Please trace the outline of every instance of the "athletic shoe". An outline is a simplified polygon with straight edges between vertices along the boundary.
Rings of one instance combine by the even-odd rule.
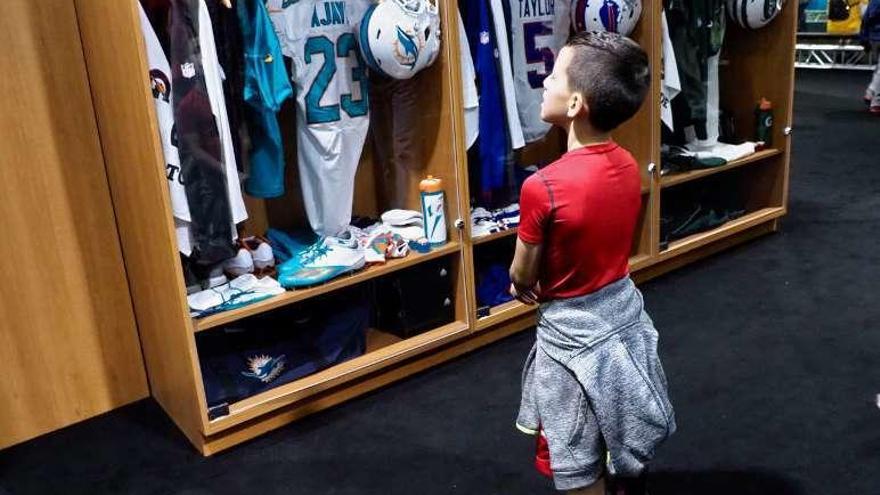
[[[255,273],[259,276],[261,272],[266,272],[271,271],[275,264],[275,260],[272,249],[267,240],[258,236],[252,236],[241,240],[240,243],[249,253],[252,258]]]
[[[472,238],[476,238],[481,237],[505,230],[507,230],[505,226],[493,220],[480,220],[472,225]]]
[[[482,207],[476,207],[471,210],[471,219],[473,224],[481,220],[490,220],[494,217],[489,211]]]
[[[209,273],[208,278],[204,283],[205,288],[208,289],[216,287],[225,284],[229,281],[227,277],[224,273],[224,269],[222,263],[218,263],[211,268]]]
[[[876,95],[874,91],[869,88],[867,89],[866,89],[863,97],[863,101],[869,106]]]
[[[238,240],[239,250],[235,256],[223,262],[223,268],[225,273],[233,278],[250,273],[255,273],[258,277],[271,274],[274,268],[275,262],[272,249],[264,238],[252,236]]]
[[[343,274],[360,269],[365,265],[365,256],[356,239],[347,231],[347,236],[333,237],[324,237],[296,256],[278,266],[278,279],[283,287],[290,288],[310,286],[324,282]]]
[[[270,277],[259,279],[252,274],[245,274],[229,282],[213,288],[204,290],[188,296],[188,303],[192,316],[203,316],[240,307],[284,293],[284,290],[278,282]]]
[[[492,211],[492,215],[494,219],[499,220],[507,218],[515,217],[519,217],[520,213],[519,203],[514,203],[506,207],[498,209]]]
[[[222,267],[224,272],[233,278],[254,272],[254,261],[249,251],[244,247],[239,247],[237,255],[222,262]]]
[[[288,233],[279,229],[269,228],[266,234],[275,259],[279,262],[285,262],[296,256],[318,240],[314,233],[304,230],[293,233]]]
[[[871,101],[870,104],[869,109],[870,113],[874,114],[875,115],[880,115],[880,95],[875,95]]]

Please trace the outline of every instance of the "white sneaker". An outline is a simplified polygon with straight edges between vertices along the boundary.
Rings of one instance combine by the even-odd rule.
[[[227,283],[228,279],[224,273],[224,268],[222,263],[217,263],[219,264],[213,266],[210,270],[208,278],[206,285],[206,288],[211,288],[219,286]]]
[[[216,287],[198,292],[187,297],[190,310],[194,316],[201,316],[240,307],[283,293],[284,290],[278,282],[270,277],[259,279],[252,274],[245,274],[229,282]]]
[[[476,223],[480,220],[491,219],[492,215],[489,211],[482,207],[478,207],[471,210],[471,217],[472,223]]]
[[[472,238],[482,237],[494,233],[507,229],[503,225],[493,220],[480,220],[472,225]]]
[[[232,276],[233,278],[254,272],[254,261],[250,252],[245,247],[240,248],[235,256],[222,262],[222,268],[224,272]]]
[[[242,245],[249,251],[253,261],[254,269],[262,270],[275,266],[275,258],[271,247],[265,239],[257,236],[252,236],[242,240]]]

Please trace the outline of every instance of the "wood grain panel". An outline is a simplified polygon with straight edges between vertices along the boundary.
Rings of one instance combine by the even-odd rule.
[[[149,87],[146,58],[135,0],[76,0],[76,6],[91,87],[105,158],[140,335],[148,370],[152,394],[191,440],[199,441],[206,415],[203,388],[195,351],[194,335],[186,303],[181,265],[174,234],[170,202],[152,97]]]
[[[630,37],[638,43],[648,55],[651,73],[651,86],[643,104],[635,115],[613,132],[614,139],[632,153],[639,165],[643,176],[643,184],[648,185],[648,164],[659,157],[659,147],[660,63],[660,0],[649,0],[643,4],[643,11],[639,23]]]
[[[6,242],[0,244],[0,274],[6,282],[0,286],[0,360],[4,369],[0,387],[0,449],[147,396],[147,386],[85,69],[73,4],[59,0],[36,2],[15,0],[4,3],[0,24],[0,66],[5,74],[0,80],[0,92],[7,96],[0,112],[0,210]]]

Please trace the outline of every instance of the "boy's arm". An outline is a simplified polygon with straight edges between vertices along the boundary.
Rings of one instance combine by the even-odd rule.
[[[521,239],[517,238],[514,258],[509,273],[512,282],[511,293],[515,298],[527,304],[536,304],[538,295],[536,290],[538,281],[539,269],[543,248],[542,244],[532,244],[525,242]]]
[[[539,274],[539,268],[542,257],[544,238],[544,234],[550,220],[550,213],[552,209],[552,201],[549,194],[549,187],[541,176],[541,172],[537,172],[524,181],[520,194],[520,221],[514,257],[509,273],[512,282],[510,292],[517,299],[527,304],[537,304],[537,286]]]

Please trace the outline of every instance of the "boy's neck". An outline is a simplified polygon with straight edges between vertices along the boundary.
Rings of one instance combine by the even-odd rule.
[[[587,119],[573,119],[569,125],[567,141],[567,151],[575,150],[586,146],[604,143],[611,140],[611,134],[608,132],[599,131],[592,126]]]

